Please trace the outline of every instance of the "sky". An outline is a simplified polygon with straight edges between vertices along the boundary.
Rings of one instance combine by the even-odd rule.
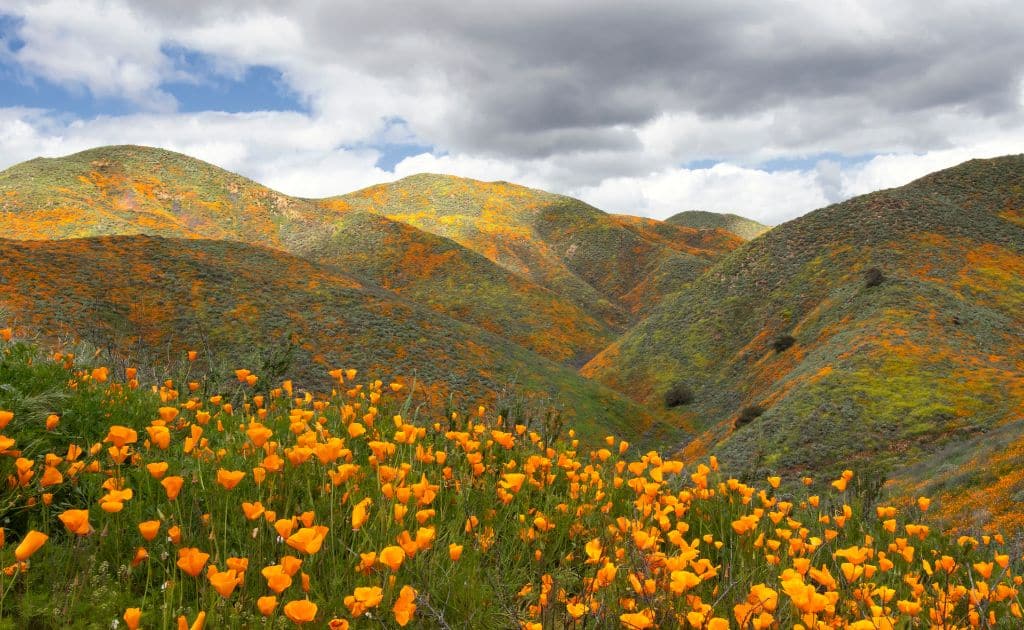
[[[1024,2],[1006,1],[785,0],[748,2],[646,1],[356,1],[172,0],[0,0],[0,169],[37,156],[55,157],[106,144],[144,144],[180,151],[244,175],[287,194],[309,197],[334,195],[420,172],[446,173],[486,180],[505,180],[579,197],[605,211],[663,218],[687,209],[736,212],[773,225],[851,196],[898,185],[968,159],[1024,152]]]

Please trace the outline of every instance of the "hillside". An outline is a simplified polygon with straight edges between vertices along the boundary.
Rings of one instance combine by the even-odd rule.
[[[485,182],[442,175],[420,174],[327,200],[330,207],[340,212],[359,210],[373,212],[450,239],[482,255],[506,269],[564,296],[613,329],[622,331],[633,322],[640,307],[660,299],[663,284],[677,290],[720,255],[735,248],[741,242],[729,233],[663,225],[649,220],[611,216],[576,199],[502,182]],[[660,276],[672,276],[677,282],[655,281]]]
[[[354,211],[340,214],[321,235],[301,251],[304,257],[343,270],[434,310],[506,338],[545,357],[577,367],[595,355],[617,337],[610,329],[574,303],[545,288],[500,267],[484,257],[450,240],[374,213]]]
[[[1024,274],[1024,156],[975,160],[895,189],[870,194],[813,212],[776,228],[722,259],[681,295],[672,296],[654,309],[649,317],[587,365],[582,371],[648,404],[662,406],[667,389],[680,382],[693,390],[694,403],[665,412],[698,437],[686,447],[689,455],[712,451],[749,477],[770,473],[833,472],[845,466],[866,470],[896,493],[935,492],[948,504],[947,517],[967,523],[1020,526],[1018,500],[1024,485],[1018,446],[1024,433]],[[746,423],[736,421],[742,408],[762,406],[764,414]],[[773,344],[785,335],[793,337],[793,346],[777,352]]]
[[[0,307],[13,318],[17,332],[85,339],[102,349],[126,356],[156,377],[188,349],[200,350],[199,367],[224,376],[243,366],[271,378],[285,369],[296,378],[297,386],[329,388],[328,369],[349,368],[373,372],[383,378],[417,378],[417,393],[430,404],[441,405],[449,394],[462,394],[461,406],[489,400],[515,382],[529,397],[561,409],[566,417],[574,417],[587,437],[596,437],[611,429],[630,434],[646,429],[645,412],[612,391],[580,378],[574,371],[537,356],[500,337],[446,317],[331,269],[281,252],[232,242],[133,236],[44,241],[0,241]],[[541,401],[557,394],[557,403]]]
[[[666,223],[700,229],[722,229],[735,234],[745,240],[751,240],[773,228],[750,219],[734,214],[692,210],[678,213],[665,220]]]
[[[506,270],[454,242],[381,217],[338,212],[327,204],[289,197],[210,164],[172,151],[136,146],[101,147],[61,158],[32,160],[0,172],[0,228],[9,239],[47,239],[140,234],[177,238],[230,240],[278,249],[353,273],[454,318],[487,329],[548,358],[575,365],[585,362],[615,338],[608,326],[582,311],[578,304]]]

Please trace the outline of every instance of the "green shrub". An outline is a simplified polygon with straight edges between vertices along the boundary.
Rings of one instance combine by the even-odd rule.
[[[878,286],[885,281],[885,277],[881,270],[875,266],[865,271],[864,276],[865,286],[869,288]]]
[[[682,405],[686,405],[692,403],[695,396],[693,390],[686,383],[678,382],[667,390],[664,397],[665,408],[673,408]]]
[[[765,411],[765,409],[759,405],[752,405],[743,407],[734,423],[734,427],[738,428],[751,422],[762,415]]]
[[[779,353],[783,352],[791,347],[796,343],[796,339],[792,335],[785,334],[777,337],[773,340],[771,345],[776,352]]]

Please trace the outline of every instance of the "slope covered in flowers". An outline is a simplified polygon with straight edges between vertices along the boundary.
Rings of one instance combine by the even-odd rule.
[[[239,367],[234,384],[218,391],[186,367],[150,386],[132,367],[115,369],[62,352],[49,358],[0,332],[0,464],[8,482],[1,492],[0,619],[10,627],[154,628],[365,627],[582,628],[810,628],[1021,627],[1021,554],[998,535],[946,537],[924,522],[939,506],[920,496],[910,505],[870,505],[859,490],[856,470],[825,480],[768,478],[745,484],[730,476],[715,460],[683,461],[638,449],[612,436],[588,449],[541,418],[503,418],[487,407],[442,412],[414,406],[404,387],[346,369],[330,370],[333,387],[322,394],[304,393]]]
[[[49,240],[84,237],[141,234],[174,238],[229,240],[277,249],[354,274],[454,318],[489,330],[549,359],[576,365],[590,358],[614,338],[611,330],[569,299],[509,271],[457,243],[380,216],[339,211],[337,204],[290,197],[212,165],[172,151],[136,146],[101,147],[61,158],[32,160],[0,172],[0,226],[5,238]]]
[[[556,413],[574,417],[581,431],[599,433],[609,421],[619,431],[645,431],[649,417],[642,408],[616,392],[579,376],[570,368],[542,358],[500,337],[401,299],[355,277],[277,251],[232,242],[125,236],[53,241],[0,241],[0,308],[7,311],[19,334],[41,334],[47,339],[81,339],[122,356],[152,374],[187,349],[202,350],[202,367],[227,375],[239,360],[267,376],[289,374],[303,387],[324,387],[327,368],[345,364],[386,377],[402,376],[420,395],[437,402],[456,395],[493,399],[512,383],[534,404],[546,406]]]
[[[647,280],[653,275],[672,273],[676,281],[672,288],[677,291],[720,256],[742,244],[740,238],[722,230],[699,230],[641,218],[609,215],[578,200],[505,182],[490,182],[433,174],[421,174],[374,186],[325,201],[338,209],[371,211],[451,239],[502,266],[568,298],[618,331],[629,325],[641,309],[660,300],[663,294],[653,289],[662,286]],[[630,297],[631,292],[641,292],[643,298]]]
[[[754,479],[770,472],[836,474],[842,467],[860,463],[893,495],[940,494],[951,525],[992,523],[1015,531],[1023,525],[1019,501],[1024,483],[1017,470],[1024,415],[1024,229],[1018,217],[1024,204],[1024,156],[975,160],[896,189],[878,192],[825,208],[775,228],[724,258],[681,295],[666,300],[644,321],[583,368],[583,372],[651,404],[661,404],[666,391],[681,382],[693,391],[693,402],[667,412],[699,437],[687,445],[689,454],[716,452],[731,467]]]

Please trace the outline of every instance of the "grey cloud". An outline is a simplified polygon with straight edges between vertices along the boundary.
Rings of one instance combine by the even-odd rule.
[[[301,29],[302,47],[253,62],[275,62],[325,116],[331,115],[324,85],[310,85],[318,69],[346,68],[386,83],[399,95],[379,116],[407,119],[413,133],[444,151],[518,160],[559,159],[566,165],[584,165],[591,153],[595,164],[615,163],[604,156],[618,154],[619,175],[651,167],[648,159],[634,160],[642,148],[636,132],[663,114],[691,113],[717,132],[679,138],[664,159],[729,157],[742,162],[775,152],[873,150],[855,137],[868,134],[877,149],[925,150],[950,146],[949,130],[934,127],[937,111],[955,111],[963,128],[978,119],[1001,120],[1008,126],[1022,124],[1020,83],[1024,69],[1024,4],[1017,2],[963,3],[866,1],[854,4],[735,2],[476,2],[469,0],[429,2],[300,2],[288,7],[268,0],[214,3],[166,0],[131,4],[136,11],[173,30],[267,12],[285,15]],[[780,115],[776,123],[745,139],[738,124],[762,114]],[[421,113],[422,90],[439,92],[439,111]]]

